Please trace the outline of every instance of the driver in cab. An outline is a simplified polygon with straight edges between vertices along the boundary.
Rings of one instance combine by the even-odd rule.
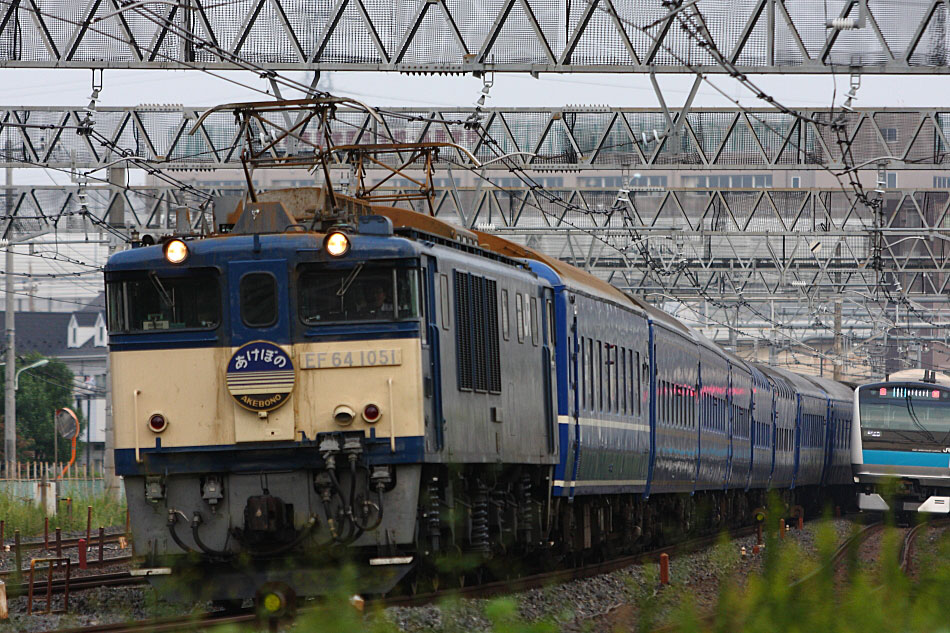
[[[373,286],[370,293],[370,297],[366,307],[368,315],[376,317],[386,316],[393,317],[393,303],[385,284],[378,284]]]

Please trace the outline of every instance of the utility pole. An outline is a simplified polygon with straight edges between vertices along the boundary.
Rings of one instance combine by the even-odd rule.
[[[5,281],[5,331],[6,353],[5,376],[4,431],[4,457],[6,464],[6,477],[10,477],[16,461],[16,414],[15,375],[15,301],[13,283],[14,255],[12,243],[12,194],[13,176],[11,166],[5,169],[5,183],[8,188],[5,195],[5,210],[8,217],[6,234]],[[8,161],[12,148],[9,139],[6,145]]]
[[[106,378],[104,386],[106,399],[105,408],[105,429],[103,463],[104,486],[107,493],[118,497],[119,491],[118,480],[115,475],[115,463],[114,458],[115,438],[113,412],[113,401],[111,367],[111,359],[108,353],[106,359]],[[108,222],[115,228],[124,233],[126,227],[124,199],[119,188],[126,185],[127,175],[127,169],[123,166],[109,168],[109,182],[116,187],[109,210]],[[109,246],[110,256],[117,250],[114,240]]]

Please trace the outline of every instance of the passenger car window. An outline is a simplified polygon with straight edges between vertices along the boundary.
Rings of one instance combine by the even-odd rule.
[[[276,322],[278,309],[276,280],[270,273],[262,272],[245,274],[240,281],[240,296],[241,316],[244,324],[250,327],[259,328],[271,326]]]

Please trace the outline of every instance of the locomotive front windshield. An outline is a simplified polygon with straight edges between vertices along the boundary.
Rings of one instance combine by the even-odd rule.
[[[906,385],[888,384],[870,385],[861,389],[859,393],[859,409],[862,432],[863,436],[880,437],[880,432],[893,432],[890,439],[895,440],[903,433],[912,432],[916,441],[920,434],[927,438],[939,438],[950,432],[950,390],[933,385],[910,384]]]
[[[331,322],[366,321],[398,321],[418,318],[420,301],[419,294],[418,269],[377,263],[361,263],[352,268],[342,269],[331,269],[321,266],[309,266],[303,268],[298,280],[300,318],[307,326]]]
[[[217,327],[220,322],[221,303],[217,273],[202,273],[185,276],[161,276],[153,271],[143,272],[126,279],[108,281],[107,286],[109,332],[131,332],[161,330],[212,329]]]

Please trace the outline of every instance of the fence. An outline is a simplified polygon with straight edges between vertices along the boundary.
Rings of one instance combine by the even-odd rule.
[[[55,508],[55,499],[83,497],[87,498],[104,494],[106,490],[106,483],[102,473],[88,468],[86,464],[68,466],[63,463],[31,462],[10,463],[4,473],[9,472],[10,477],[0,477],[0,496],[11,497],[27,502],[31,502],[41,505],[44,499]],[[119,480],[119,494],[125,493]]]

